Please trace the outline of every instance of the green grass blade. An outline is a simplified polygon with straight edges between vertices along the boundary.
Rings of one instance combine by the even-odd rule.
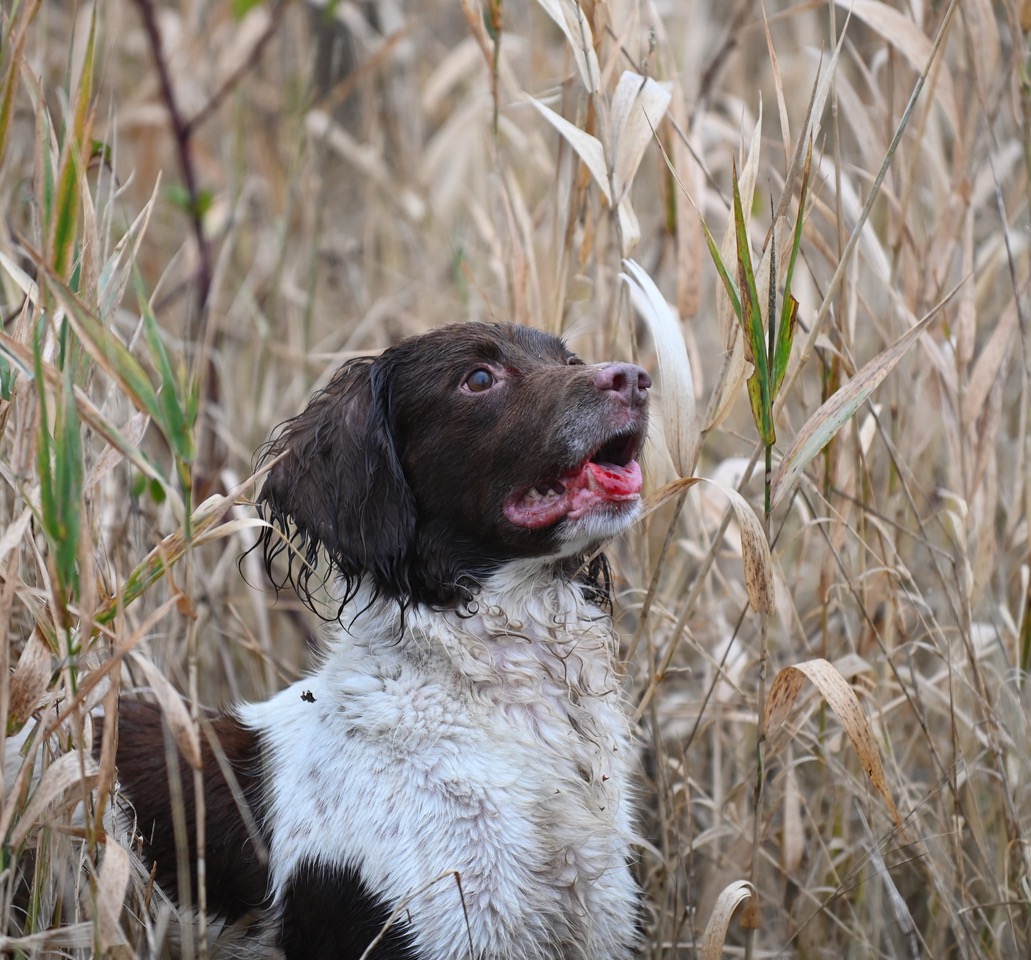
[[[741,293],[742,317],[749,359],[756,367],[762,379],[768,382],[765,341],[760,304],[757,291],[751,258],[750,245],[747,235],[747,225],[744,216],[737,173],[735,164],[733,172],[733,210],[738,262],[738,282]]]
[[[74,138],[69,138],[63,149],[54,202],[53,216],[50,221],[49,259],[55,273],[62,278],[67,277],[77,236],[80,201],[80,180],[81,172],[77,146]]]
[[[0,399],[6,401],[10,401],[13,396],[15,377],[15,372],[5,357],[0,356]]]
[[[164,412],[155,390],[144,368],[115,334],[107,330],[66,284],[44,264],[39,264],[47,285],[64,308],[67,316],[82,344],[98,366],[112,376],[138,409],[147,412],[164,432]]]
[[[778,394],[787,370],[797,322],[798,302],[792,294],[786,293],[783,302],[780,321],[778,327],[772,369],[771,397],[775,399]]]
[[[767,439],[763,431],[763,393],[762,384],[758,370],[756,368],[746,382],[747,391],[755,422],[765,446],[772,446],[776,440],[774,432],[771,439]]]
[[[39,206],[42,213],[42,222],[46,225],[53,224],[53,219],[55,188],[54,181],[55,176],[51,156],[51,126],[42,91],[37,86],[35,99],[36,107],[36,133],[34,175]]]
[[[794,270],[801,241],[806,201],[810,179],[812,154],[812,138],[810,142],[804,164],[801,180],[799,205],[785,279],[784,296],[778,325],[772,365],[772,397],[776,398],[787,370],[796,327],[798,304],[792,292],[792,283]]]
[[[155,318],[149,307],[143,306],[144,334],[150,355],[160,377],[161,387],[157,397],[162,413],[159,423],[177,459],[191,464],[194,456],[194,446],[192,428],[187,412],[179,397],[179,383],[175,376]]]
[[[74,121],[74,138],[76,147],[81,151],[80,156],[87,158],[92,148],[90,132],[91,127],[90,106],[92,95],[92,84],[95,49],[97,9],[94,4],[92,10],[89,35],[80,74],[78,86],[75,96]]]
[[[77,559],[81,526],[81,501],[83,473],[80,427],[74,396],[74,364],[65,364],[61,382],[61,401],[57,408],[53,431],[50,426],[47,387],[42,356],[46,320],[42,317],[36,326],[33,345],[33,360],[40,413],[40,425],[37,449],[37,464],[40,486],[40,522],[51,549],[59,615],[64,616],[67,602],[77,589]]]
[[[89,429],[115,449],[142,474],[154,483],[165,483],[162,475],[139,447],[137,440],[131,440],[118,428],[100,413],[82,393],[78,392],[76,398],[79,408],[79,418]],[[10,365],[15,376],[20,372],[31,382],[39,382],[41,377],[53,389],[61,377],[60,373],[48,364],[36,364],[35,351],[16,341],[0,330],[0,351],[5,362]]]
[[[811,138],[805,160],[800,185],[800,197],[789,260],[785,278],[785,294],[791,294],[793,274],[801,241],[808,190],[810,181],[813,143]]]
[[[172,451],[176,467],[176,472],[185,505],[183,520],[186,541],[191,541],[192,477],[191,468],[195,453],[193,428],[196,406],[190,399],[197,391],[185,389],[186,402],[180,400],[179,383],[173,372],[156,319],[145,300],[141,295],[145,337],[151,357],[161,379],[161,387],[158,397],[163,416],[159,422]]]
[[[152,361],[160,376],[161,386],[158,398],[163,415],[159,423],[173,452],[177,475],[185,506],[183,518],[185,539],[189,542],[192,536],[191,523],[192,497],[192,466],[195,455],[194,427],[199,406],[199,396],[196,384],[185,385],[175,375],[156,320],[144,292],[140,275],[135,273],[136,291],[144,322],[144,334]]]
[[[734,218],[738,263],[738,282],[741,293],[741,318],[745,339],[746,357],[752,362],[755,369],[753,377],[749,378],[748,391],[754,419],[763,444],[771,447],[775,442],[767,352],[760,304],[758,296],[747,234],[747,225],[744,217],[737,174],[735,165],[733,177]]]
[[[722,258],[709,229],[703,220],[699,218],[706,240],[710,254],[719,275],[723,282],[735,314],[741,322],[742,316],[741,300],[737,284],[727,270]]]
[[[57,533],[55,546],[56,565],[65,596],[70,596],[78,591],[77,560],[81,527],[81,509],[84,472],[83,468],[80,425],[74,395],[74,364],[67,363],[64,370],[61,403],[58,408],[54,434],[56,507],[55,526]]]
[[[0,90],[0,163],[3,160],[16,92],[18,88],[24,48],[29,26],[41,5],[42,0],[36,0],[22,7],[20,19],[16,28],[12,29],[5,45],[8,59],[4,66],[4,74]]]

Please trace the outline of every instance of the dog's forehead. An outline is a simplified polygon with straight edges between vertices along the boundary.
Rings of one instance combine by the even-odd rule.
[[[512,324],[487,324],[471,322],[446,326],[403,342],[388,352],[402,362],[414,362],[420,365],[461,366],[481,362],[506,367],[520,368],[528,364],[566,364],[572,355],[560,338],[536,329]]]

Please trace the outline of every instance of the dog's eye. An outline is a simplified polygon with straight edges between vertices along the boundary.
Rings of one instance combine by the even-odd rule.
[[[471,392],[476,393],[483,392],[490,389],[495,383],[496,379],[493,373],[489,370],[485,368],[478,368],[471,373],[465,380],[465,387]]]
[[[584,365],[584,361],[574,355],[570,355],[566,360],[567,365],[574,366]]]

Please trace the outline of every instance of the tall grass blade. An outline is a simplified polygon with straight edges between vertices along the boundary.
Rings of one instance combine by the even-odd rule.
[[[66,138],[63,147],[50,220],[51,226],[48,243],[48,259],[55,274],[63,278],[70,276],[74,248],[77,239],[80,203],[80,182],[82,174],[78,144],[70,132],[66,132]]]
[[[43,373],[44,338],[46,325],[42,317],[35,323],[33,343],[33,359],[39,409],[39,433],[36,446],[37,470],[39,475],[41,524],[50,544],[56,545],[60,536],[58,519],[59,512],[53,459],[55,444],[51,429],[46,383]]]
[[[10,31],[3,45],[5,55],[0,60],[3,64],[3,78],[0,82],[0,165],[4,159],[16,93],[19,87],[18,81],[22,67],[25,43],[28,35],[28,28],[40,7],[43,0],[31,0],[27,3],[23,3],[18,11],[17,23]]]
[[[882,0],[834,0],[837,4],[882,36],[886,42],[899,51],[914,71],[921,72],[934,56],[934,44],[915,21]],[[952,130],[959,131],[960,125],[954,87],[950,71],[940,71],[936,78],[934,95]],[[948,18],[943,16],[942,23]]]
[[[695,413],[694,378],[679,318],[675,311],[662,295],[649,275],[634,260],[623,260],[625,279],[630,286],[632,304],[648,324],[655,344],[663,393],[662,409],[666,442],[679,475],[688,476],[693,471],[700,444],[700,434]]]
[[[792,292],[792,284],[797,257],[800,247],[811,171],[812,149],[812,140],[810,139],[802,173],[799,204],[785,278],[783,302],[779,322],[777,326],[775,347],[772,361],[771,396],[775,401],[788,368],[797,320],[798,303]]]
[[[738,275],[738,287],[741,294],[741,319],[745,340],[746,358],[753,363],[754,372],[747,382],[748,392],[753,416],[763,444],[768,447],[774,445],[776,438],[773,424],[766,337],[752,263],[747,227],[742,205],[738,179],[735,165],[733,173],[733,211],[736,240]]]
[[[121,909],[130,880],[131,864],[129,856],[123,848],[115,843],[107,843],[104,847],[104,853],[97,884],[97,931],[100,951],[105,954],[117,945],[125,944],[126,940],[121,928]]]
[[[48,230],[48,252],[52,247],[51,236],[53,232],[55,197],[55,172],[53,162],[55,148],[50,117],[47,111],[45,97],[35,81],[30,81],[29,88],[34,93],[34,100],[36,123],[34,182],[37,199],[42,215],[42,221]]]
[[[612,142],[611,173],[613,185],[613,199],[616,204],[624,202],[636,175],[645,151],[667,110],[671,100],[670,84],[661,83],[632,71],[623,71],[612,97],[611,110]]]
[[[12,399],[14,391],[15,372],[5,357],[0,356],[0,400],[9,401]]]
[[[133,653],[132,658],[146,679],[151,691],[161,708],[162,716],[185,759],[190,766],[197,770],[201,765],[201,751],[198,730],[191,720],[189,711],[180,694],[168,679],[149,658]]]
[[[612,206],[613,200],[610,184],[609,171],[604,149],[600,140],[576,126],[538,100],[531,97],[529,101],[571,146],[587,167],[609,205]]]
[[[82,493],[84,472],[80,425],[74,394],[74,367],[71,362],[65,364],[61,398],[54,433],[54,481],[55,493],[50,506],[57,512],[46,525],[52,532],[52,546],[55,550],[57,571],[66,598],[78,590],[77,562],[82,521]]]
[[[574,0],[538,0],[539,4],[562,31],[572,51],[581,80],[587,92],[592,94],[598,91],[601,85],[600,69],[591,28],[579,3]]]
[[[734,915],[740,906],[754,897],[756,892],[752,884],[746,880],[736,880],[721,891],[714,905],[699,945],[698,960],[720,960],[724,955],[724,949],[729,928]]]
[[[75,393],[80,419],[100,438],[110,444],[113,449],[151,481],[161,484],[165,482],[161,473],[156,469],[139,446],[138,437],[142,435],[145,425],[130,417],[128,437],[110,422],[78,388]],[[44,362],[37,373],[34,352],[0,330],[0,351],[12,360],[15,371],[20,371],[35,384],[42,379],[54,390],[58,389],[62,374]]]
[[[776,470],[773,478],[771,506],[775,507],[782,502],[806,467],[832,438],[855,414],[862,404],[881,383],[930,324],[936,314],[937,310],[931,312],[887,349],[870,361],[836,392],[809,418],[796,435]]]
[[[44,771],[24,811],[18,816],[18,796],[13,793],[6,799],[0,824],[3,835],[13,826],[10,833],[10,846],[16,848],[22,845],[51,805],[64,798],[71,803],[79,798],[84,787],[88,789],[98,772],[97,763],[88,755],[80,755],[76,752],[70,752],[57,757]],[[75,797],[67,796],[74,791]]]
[[[791,293],[786,292],[784,296],[773,358],[772,368],[773,376],[771,384],[771,397],[775,400],[778,394],[788,368],[797,322],[799,303]]]
[[[7,736],[17,733],[40,706],[53,673],[52,658],[55,652],[46,640],[42,630],[36,629],[32,633],[25,645],[14,671],[10,678],[8,715],[6,719]]]
[[[144,205],[142,210],[118,242],[114,250],[101,267],[97,282],[97,316],[102,322],[110,318],[116,307],[120,304],[136,265],[140,247],[143,240],[160,191],[161,177],[158,175],[150,198]]]
[[[730,300],[734,313],[743,326],[743,314],[738,284],[728,271],[710,230],[703,219],[699,218],[711,257]]]
[[[112,331],[107,330],[79,298],[48,266],[37,262],[46,276],[48,288],[55,294],[85,349],[99,367],[116,380],[122,390],[138,409],[146,411],[164,432],[164,411],[155,389],[142,365]]]
[[[887,782],[874,735],[853,689],[833,665],[824,659],[818,658],[781,669],[775,677],[766,706],[765,717],[768,730],[780,727],[794,706],[805,678],[816,686],[841,723],[853,744],[862,765],[871,783],[881,796],[896,826],[902,826],[902,820]]]
[[[195,455],[194,429],[198,407],[198,393],[195,385],[180,387],[180,381],[174,374],[156,319],[140,288],[137,274],[137,293],[143,315],[144,333],[151,358],[159,374],[161,387],[158,395],[162,416],[157,420],[172,450],[185,507],[183,518],[185,535],[188,541],[192,534],[190,526],[192,510],[192,482],[191,469]]]

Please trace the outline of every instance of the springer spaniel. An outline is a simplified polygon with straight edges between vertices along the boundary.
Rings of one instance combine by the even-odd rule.
[[[377,357],[350,361],[266,447],[265,457],[278,457],[259,496],[266,567],[286,551],[288,579],[311,603],[313,571],[325,555],[342,592],[341,609],[319,669],[266,702],[243,705],[213,721],[204,750],[207,906],[237,928],[257,916],[285,957],[359,960],[629,960],[637,948],[640,894],[629,864],[634,835],[631,732],[613,659],[617,644],[606,608],[608,581],[598,546],[628,527],[638,513],[642,475],[637,460],[646,430],[649,375],[631,363],[584,364],[553,336],[523,327],[467,323],[407,339]],[[121,789],[131,802],[147,855],[166,890],[177,890],[175,831],[160,713],[152,704],[122,701],[117,760]],[[179,762],[187,844],[194,846],[193,771]]]

